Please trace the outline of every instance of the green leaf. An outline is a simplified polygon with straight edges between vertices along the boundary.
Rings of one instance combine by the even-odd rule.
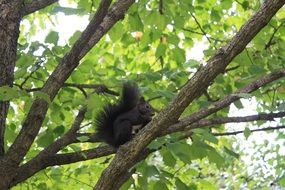
[[[221,20],[221,17],[219,12],[215,10],[212,10],[211,13],[211,20],[218,22]]]
[[[247,140],[249,136],[250,136],[251,132],[249,128],[247,126],[244,130],[244,135]]]
[[[249,2],[248,1],[244,1],[243,3],[242,1],[242,6],[244,10],[246,10],[250,8],[249,6]]]
[[[217,187],[208,181],[204,180],[202,180],[201,179],[200,184],[203,190],[218,190]]]
[[[175,185],[177,189],[178,190],[189,190],[187,185],[184,183],[178,178],[177,177],[175,181]]]
[[[51,131],[47,130],[46,132],[40,135],[37,141],[38,146],[42,147],[46,147],[52,143],[54,139],[53,134]]]
[[[85,9],[81,8],[77,8],[65,7],[61,7],[57,6],[53,8],[51,12],[51,14],[55,14],[59,12],[61,12],[65,14],[66,15],[73,15],[80,14],[84,13]],[[84,2],[84,1],[80,1],[80,2]],[[85,1],[85,2],[89,2],[87,1]]]
[[[133,31],[143,31],[143,29],[144,27],[140,17],[137,13],[137,12],[132,13],[134,14],[129,15],[129,22],[130,26]]]
[[[210,151],[208,153],[208,157],[209,161],[214,163],[216,164],[218,168],[221,168],[225,162],[225,159],[215,150]]]
[[[163,57],[165,53],[166,49],[166,45],[161,43],[160,43],[157,48],[155,54],[156,58]]]
[[[226,153],[238,159],[240,156],[239,154],[231,150],[225,146],[224,145],[224,149]]]
[[[234,102],[234,105],[239,109],[240,109],[244,108],[242,102],[239,100],[238,100]]]
[[[5,101],[15,99],[13,98],[18,98],[19,96],[18,90],[10,87],[8,86],[3,86],[1,87],[0,88],[0,100]]]
[[[248,93],[237,93],[239,94],[234,94],[237,96],[242,98],[247,99],[252,97],[252,95]]]
[[[158,73],[150,72],[145,73],[143,74],[147,79],[152,81],[153,82],[160,80],[162,76]]]
[[[206,140],[215,144],[218,144],[218,141],[217,136],[216,138],[213,134],[206,132],[208,133],[203,133],[203,138]]]
[[[93,110],[97,111],[101,109],[102,109],[102,108],[104,104],[103,100],[101,98],[98,94],[93,94],[89,96],[87,100],[87,104],[88,110]]]
[[[183,66],[185,69],[192,68],[199,68],[201,64],[200,63],[200,62],[193,59],[190,59],[190,60],[184,63]]]
[[[115,42],[121,38],[125,32],[124,27],[125,26],[121,24],[123,23],[117,23],[109,32],[108,34],[113,42]]]
[[[131,176],[131,178],[129,178],[129,180],[123,184],[123,186],[119,189],[122,190],[129,190],[132,184],[134,184],[134,180]]]
[[[159,171],[155,166],[151,165],[147,165],[145,169],[145,173],[148,177],[152,177],[159,174]]]
[[[45,43],[49,43],[52,44],[57,45],[59,37],[58,32],[52,31],[46,36],[45,41]]]
[[[182,49],[177,47],[178,48],[176,48],[171,52],[173,52],[173,56],[175,61],[180,64],[184,64],[186,60],[185,55],[185,50]]]
[[[56,137],[57,137],[63,134],[65,130],[65,127],[62,125],[57,126],[55,129],[53,129],[54,134],[55,132]]]
[[[27,74],[27,68],[19,68],[15,73],[15,78],[18,79],[22,78],[26,75],[24,74]]]
[[[230,9],[232,6],[233,2],[230,0],[222,0],[221,3],[221,4],[224,9]]]
[[[75,152],[81,151],[81,147],[74,145],[70,145],[70,148]]]
[[[85,142],[89,140],[89,137],[87,136],[82,136],[75,138],[81,142]]]
[[[69,44],[72,45],[77,41],[75,40],[78,40],[81,34],[81,31],[78,31],[78,30],[74,32],[72,36],[69,40]]]
[[[169,99],[167,100],[171,100],[174,96],[175,94],[171,92],[168,90],[158,90],[157,93],[163,97]]]
[[[256,64],[251,64],[249,68],[250,73],[255,75],[260,74],[265,74],[266,72],[266,70],[262,67]]]
[[[206,144],[199,141],[196,142],[192,143],[192,144],[189,149],[190,149],[189,151],[191,159],[191,160],[200,159],[201,159],[207,156],[207,149],[204,145]]]
[[[176,156],[182,161],[185,163],[190,164],[191,162],[191,158],[189,154],[190,148],[190,146],[188,144],[184,143],[176,143],[174,144],[169,144],[168,147],[172,154]]]
[[[163,155],[162,155],[163,157],[163,161],[166,165],[170,167],[174,167],[176,164],[176,160],[174,156],[168,151],[164,151]]]
[[[48,188],[47,184],[42,182],[43,183],[41,183],[37,185],[37,189],[42,190],[47,190]]]
[[[35,98],[39,98],[45,100],[49,105],[51,102],[49,95],[43,92],[38,91],[34,92],[34,94]]]
[[[283,187],[285,187],[285,175],[284,175],[278,180],[278,184]]]
[[[166,184],[161,181],[157,181],[153,187],[153,190],[168,190],[168,188]]]
[[[213,143],[216,144],[218,144],[218,140],[217,137],[216,137],[210,133],[209,134],[209,130],[202,129],[200,128],[196,128],[198,129],[193,129],[192,131],[197,134],[201,134],[201,135],[203,139]]]

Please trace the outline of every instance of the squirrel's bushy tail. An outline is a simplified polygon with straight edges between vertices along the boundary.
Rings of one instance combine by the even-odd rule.
[[[129,111],[134,108],[137,104],[139,100],[139,93],[137,85],[134,83],[128,82],[123,85],[122,93],[120,101],[116,104],[115,105],[109,104],[106,105],[101,112],[99,112],[95,120],[95,123],[97,127],[97,134],[100,139],[113,146],[116,146],[116,142],[114,141],[113,132],[113,123],[117,117],[119,115],[128,111]]]

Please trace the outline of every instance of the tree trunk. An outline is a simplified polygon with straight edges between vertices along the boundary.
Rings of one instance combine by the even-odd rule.
[[[13,85],[14,71],[15,64],[16,58],[17,44],[17,40],[19,35],[20,13],[20,3],[16,3],[16,6],[14,1],[8,3],[2,2],[0,5],[0,24],[1,22],[0,32],[0,86],[4,86],[6,85],[11,87]],[[3,156],[4,152],[4,136],[6,119],[8,111],[9,105],[9,101],[1,101],[0,104],[0,156]]]
[[[20,11],[22,6],[22,1],[16,0],[9,0],[5,1],[0,1],[0,63],[0,87],[5,86],[13,87],[14,71],[16,59],[17,46],[17,42],[19,35],[19,28],[21,17]],[[9,184],[12,179],[12,176],[15,175],[15,171],[16,167],[12,167],[7,163],[3,161],[4,153],[4,136],[6,124],[6,118],[8,113],[9,105],[9,101],[0,101],[0,180],[0,189],[4,190],[9,188]]]

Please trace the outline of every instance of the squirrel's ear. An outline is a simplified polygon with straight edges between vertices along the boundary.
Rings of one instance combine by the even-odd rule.
[[[140,101],[139,99],[140,102],[145,102],[145,101],[144,97],[140,97]]]

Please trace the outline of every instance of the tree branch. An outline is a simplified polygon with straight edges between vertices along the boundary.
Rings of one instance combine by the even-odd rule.
[[[162,132],[165,133],[172,133],[176,131],[178,131],[189,125],[202,119],[228,106],[235,101],[243,97],[238,94],[243,93],[250,93],[267,84],[282,77],[285,77],[285,69],[281,69],[283,70],[276,71],[269,74],[257,80],[252,82],[243,88],[239,89],[237,92],[227,96],[214,103],[213,104],[210,108],[206,109],[206,108],[200,110],[200,111],[196,112],[185,118],[181,119],[179,123],[173,125],[164,131]],[[266,116],[264,115],[260,115],[260,119],[261,118],[265,118]],[[279,113],[283,116],[283,112]],[[252,116],[258,118],[259,116]],[[270,115],[267,117],[270,118]]]
[[[163,0],[159,0],[159,8],[158,8],[160,15],[163,15],[164,13],[163,8],[164,10],[163,2],[164,4]]]
[[[22,1],[16,0],[18,1],[1,1],[0,6],[0,21],[1,25],[0,30],[0,39],[2,39],[0,45],[0,87],[4,86],[8,86],[12,87],[14,79],[14,72],[16,59],[17,47],[17,42],[19,35],[19,27],[21,18],[20,17],[20,12],[22,5]],[[6,117],[7,117],[10,104],[9,101],[0,101],[0,158],[4,157],[5,149],[4,151],[5,143],[4,137],[6,126]]]
[[[187,131],[191,130],[195,128],[199,128],[208,126],[224,124],[229,123],[239,123],[243,122],[262,121],[275,121],[276,118],[280,118],[285,117],[285,112],[280,112],[276,113],[261,113],[256,115],[252,115],[243,117],[222,117],[211,119],[203,119],[198,121],[191,124],[191,116],[183,118],[182,120],[166,129],[165,131],[161,131],[158,136],[164,136],[168,134],[171,134],[176,132]],[[96,142],[101,142],[101,140],[93,133],[76,133],[76,138],[82,137],[83,136],[88,137],[88,140],[84,141],[85,142],[95,143]],[[76,140],[72,143],[81,142],[78,140]]]
[[[90,160],[92,159],[110,155],[116,152],[117,151],[113,148],[109,146],[102,146],[104,147],[100,147],[82,151],[71,153],[63,154],[47,155],[40,160],[36,160],[38,161],[33,163],[29,162],[21,166],[18,170],[17,174],[14,179],[12,183],[13,186],[27,179],[32,176],[39,171],[44,169],[50,166],[61,165],[73,163],[81,161]]]
[[[264,49],[266,50],[267,49],[274,43],[272,42],[275,35],[278,30],[282,27],[285,22],[285,21],[283,22],[276,28],[274,28],[274,30],[269,40],[266,44]]]
[[[110,164],[103,172],[94,189],[98,190],[113,189],[113,181],[119,177],[125,170],[131,168],[134,159],[156,136],[161,131],[165,129],[176,121],[187,106],[195,99],[201,95],[203,91],[207,88],[217,75],[223,72],[232,59],[242,51],[251,40],[269,21],[281,7],[285,4],[284,0],[278,0],[274,1],[266,1],[251,19],[245,24],[228,44],[222,48],[208,61],[207,65],[198,70],[194,75],[182,89],[175,99],[170,104],[167,108],[162,111],[128,143],[120,147],[114,159]]]
[[[104,146],[100,147],[87,150],[71,153],[62,154],[58,154],[48,157],[45,159],[47,163],[46,166],[63,165],[77,162],[82,161],[88,160],[101,157],[107,156],[116,152],[116,149],[113,148],[109,146]]]
[[[65,83],[64,82],[63,87],[74,87],[80,89],[80,90],[84,88],[89,89],[94,89],[96,93],[100,94],[102,93],[111,94],[109,95],[119,96],[119,93],[116,92],[107,88],[107,86],[103,84],[85,84],[69,83]],[[43,88],[33,88],[29,89],[21,88],[24,90],[28,92],[40,91]],[[18,85],[17,85],[17,86],[21,87]]]
[[[88,160],[105,156],[115,153],[116,150],[109,146],[105,146],[94,149],[72,153],[55,155],[53,154],[46,154],[40,159],[33,159],[20,167],[20,171],[18,176],[16,178],[14,184],[18,183],[25,180],[39,171],[49,166],[68,164],[86,160]],[[279,113],[261,113],[261,114],[242,117],[224,117],[212,119],[205,119],[198,122],[192,124],[184,129],[187,133],[180,138],[183,139],[191,136],[192,132],[188,132],[190,130],[194,128],[202,127],[221,124],[236,122],[235,123],[241,122],[245,122],[263,120],[268,120],[272,121],[276,118],[285,117],[285,112],[281,112]],[[77,137],[84,136],[90,136],[89,140],[84,142],[98,142],[100,141],[95,134],[87,133],[81,133],[76,135]],[[121,175],[122,180],[121,183],[129,178],[131,173],[127,172],[124,175],[124,179]],[[155,150],[151,150],[151,152],[145,153],[143,155],[145,157]],[[136,162],[137,162],[143,159],[137,159]],[[172,131],[173,133],[178,131]],[[53,151],[54,154],[57,151]],[[163,134],[166,135],[166,133]]]
[[[26,172],[19,172],[17,177],[16,178],[26,179],[40,170],[49,166],[46,160],[49,159],[55,155],[59,150],[69,144],[71,140],[76,138],[76,133],[79,129],[82,122],[84,118],[84,116],[87,110],[86,105],[79,110],[79,111],[71,127],[68,132],[67,132],[61,137],[47,147],[36,156],[32,159],[20,167],[19,171],[23,168],[28,168],[29,172],[25,173],[27,174],[22,174]],[[45,163],[47,164],[42,164]],[[27,175],[30,174],[32,175]]]
[[[203,37],[204,35],[210,44],[212,43],[211,39],[207,36],[207,34],[204,29],[203,29],[201,25],[195,16],[191,11],[190,13],[195,22],[196,23],[203,34]]]
[[[253,132],[257,132],[266,131],[272,130],[285,129],[285,126],[278,126],[276,127],[269,127],[257,129],[252,129],[249,131]],[[217,133],[211,133],[215,136],[225,136],[236,135],[242,133],[244,133],[244,131],[235,131],[233,132]]]
[[[205,36],[205,34],[200,32],[197,32],[197,31],[186,28],[182,28],[182,30],[196,34],[200,35]],[[208,38],[217,42],[226,42],[226,40],[222,40],[215,38],[214,38],[210,36],[208,36]]]
[[[26,16],[37,11],[46,7],[56,2],[58,2],[58,0],[33,0],[32,2],[28,3],[23,7],[22,14],[24,16]]]
[[[70,87],[83,88],[87,88],[94,89],[96,93],[100,94],[101,93],[105,93],[116,96],[120,96],[118,95],[120,94],[107,88],[105,85],[101,84],[82,84],[68,83],[64,83],[63,87]]]
[[[182,135],[181,139],[183,139],[192,135],[192,129],[204,127],[209,126],[224,124],[229,123],[239,123],[244,122],[259,121],[263,120],[264,121],[274,121],[274,118],[281,118],[285,116],[285,112],[280,112],[278,113],[270,113],[268,114],[264,113],[256,115],[247,116],[243,117],[224,117],[212,119],[204,119],[194,123],[188,126],[182,128],[182,130],[186,132],[186,134]],[[171,133],[176,132],[178,132],[177,127],[174,131],[170,126],[169,131],[164,131],[164,135],[169,134],[170,130],[171,132]],[[179,130],[180,132],[181,130],[181,129]]]
[[[111,0],[103,0],[100,5],[95,15],[79,39],[75,43],[70,52],[66,54],[52,74],[50,76],[44,86],[41,92],[45,93],[50,96],[51,101],[63,85],[65,81],[70,75],[74,69],[78,66],[80,60],[79,56],[82,52],[83,47],[85,46],[93,35],[97,36],[98,41],[118,20],[108,17],[103,21],[104,18],[111,3]],[[12,145],[6,154],[5,161],[9,161],[16,165],[20,163],[30,147],[38,133],[48,108],[48,104],[45,100],[37,98],[33,103],[27,116],[25,121],[23,123],[22,129]],[[100,27],[99,27],[101,23],[109,27]],[[124,13],[126,9],[124,10],[118,10]],[[98,33],[99,28],[101,32],[103,28],[103,32]]]

